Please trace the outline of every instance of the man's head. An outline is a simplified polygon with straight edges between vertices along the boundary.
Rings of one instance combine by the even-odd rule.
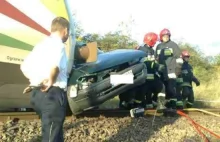
[[[161,42],[168,42],[170,39],[171,34],[169,30],[167,29],[163,29],[160,33],[160,38]]]
[[[51,33],[57,33],[61,38],[63,42],[66,42],[69,36],[69,33],[70,25],[68,20],[62,17],[57,17],[52,21],[51,28]]]
[[[190,56],[189,52],[185,50],[184,52],[183,50],[181,55],[183,60],[187,62],[189,61]]]

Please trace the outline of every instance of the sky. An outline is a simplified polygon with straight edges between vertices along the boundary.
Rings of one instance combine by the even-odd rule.
[[[76,19],[81,22],[82,28],[88,33],[97,33],[104,34],[110,31],[115,31],[120,23],[123,21],[128,21],[131,16],[135,22],[132,27],[132,37],[140,43],[138,44],[142,44],[144,34],[148,32],[154,32],[159,33],[164,28],[168,28],[171,32],[171,38],[175,41],[179,40],[183,40],[193,45],[197,45],[207,56],[214,55],[220,53],[220,19],[216,17],[220,17],[220,7],[219,0],[75,0],[71,2],[72,11],[77,14]]]

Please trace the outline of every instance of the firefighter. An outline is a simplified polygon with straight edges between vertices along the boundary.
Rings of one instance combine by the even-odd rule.
[[[180,70],[182,62],[183,62],[181,58],[180,59],[181,51],[177,44],[170,39],[171,34],[169,30],[167,29],[163,29],[160,33],[160,39],[161,43],[156,47],[156,51],[155,55],[157,60],[160,65],[160,67],[164,69],[162,75],[162,79],[163,79],[166,90],[166,99],[168,100],[167,107],[170,108],[176,109],[177,96],[176,93],[176,80],[178,73],[175,71]]]
[[[191,108],[193,106],[194,100],[194,94],[192,84],[193,81],[196,85],[197,86],[201,85],[200,84],[199,80],[195,77],[193,73],[193,69],[191,65],[190,65],[188,61],[189,61],[190,56],[189,52],[185,50],[186,51],[182,51],[182,56],[184,63],[183,61],[182,70],[182,74],[183,82],[181,86],[182,86],[182,94],[184,102],[186,99],[187,101],[186,106],[187,108]]]
[[[158,65],[155,61],[154,52],[153,48],[156,43],[158,40],[158,35],[152,32],[148,32],[144,37],[144,45],[139,47],[138,50],[144,51],[146,53],[146,57],[143,59],[146,64],[148,73],[147,75],[146,82],[147,83],[143,84],[141,89],[137,90],[135,97],[136,101],[137,101],[138,99],[139,103],[146,97],[146,101],[145,102],[146,106],[144,106],[148,109],[152,109],[153,108],[152,99],[152,94],[158,96],[157,103],[158,101],[158,109],[163,109],[165,108],[164,104],[165,98],[165,87],[160,79],[159,73],[159,63]]]

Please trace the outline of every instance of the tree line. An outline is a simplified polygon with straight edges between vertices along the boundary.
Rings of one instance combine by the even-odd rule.
[[[187,50],[189,51],[191,55],[190,62],[194,69],[194,72],[197,77],[203,82],[208,82],[218,74],[216,74],[216,70],[220,65],[220,53],[216,56],[205,56],[201,50],[200,51],[199,47],[195,47],[191,45],[188,43],[178,42],[180,43],[177,43],[181,49],[182,50]],[[121,26],[125,27],[129,27],[129,23],[124,23],[122,22],[119,26],[119,27],[116,31],[112,31],[102,35],[95,33],[89,33],[92,34],[92,40],[97,42],[99,48],[104,51],[109,51],[119,49],[134,49],[134,47],[138,45],[137,41],[131,38],[131,32],[129,28],[125,29],[120,29]],[[75,25],[76,34],[77,36],[81,36],[85,34],[87,32],[83,30],[83,29],[80,24],[81,23],[77,21]]]

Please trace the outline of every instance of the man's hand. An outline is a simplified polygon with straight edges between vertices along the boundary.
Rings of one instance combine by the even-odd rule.
[[[43,92],[47,92],[56,81],[56,79],[59,73],[59,68],[57,67],[53,67],[55,68],[52,68],[49,79],[46,79],[42,81],[41,86],[42,84],[41,91]]]
[[[42,91],[43,92],[47,92],[54,83],[53,82],[53,81],[46,79],[42,82],[41,92]]]
[[[32,91],[32,88],[29,86],[25,88],[23,92],[23,94],[24,94],[28,93]]]
[[[200,82],[198,82],[197,81],[196,86],[200,86]]]

